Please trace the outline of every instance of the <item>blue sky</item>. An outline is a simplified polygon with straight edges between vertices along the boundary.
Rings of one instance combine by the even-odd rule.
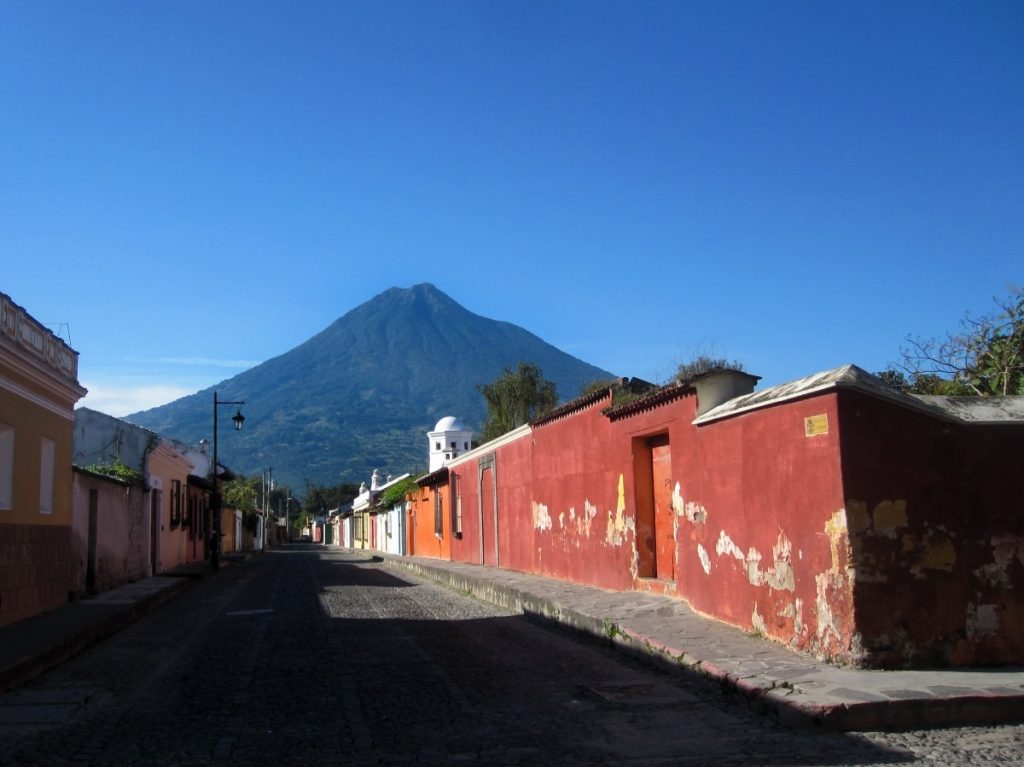
[[[0,288],[79,350],[86,404],[119,416],[199,390],[289,350],[386,288],[431,282],[475,313],[515,323],[588,362],[621,374],[663,381],[677,363],[704,351],[738,360],[770,386],[851,361],[873,371],[895,360],[907,334],[934,336],[955,329],[963,312],[987,313],[1009,284],[1024,285],[1024,2],[254,2],[63,2],[4,0],[0,10]]]

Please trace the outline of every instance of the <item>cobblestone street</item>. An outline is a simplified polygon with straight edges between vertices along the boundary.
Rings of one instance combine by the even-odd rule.
[[[222,571],[86,653],[19,690],[0,697],[0,764],[76,765],[325,764],[706,764],[725,765],[1024,764],[1024,726],[1010,726],[853,735],[783,727],[769,717],[753,714],[706,681],[657,671],[591,640],[575,638],[459,594],[387,570],[367,556],[294,545]]]

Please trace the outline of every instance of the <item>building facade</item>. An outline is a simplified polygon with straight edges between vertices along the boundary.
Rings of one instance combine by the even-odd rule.
[[[72,531],[73,573],[73,591],[80,596],[92,595],[150,575],[154,556],[150,535],[149,494],[142,483],[114,477],[75,466],[74,471],[74,509]]]
[[[190,502],[188,487],[194,461],[184,446],[137,425],[88,408],[80,408],[75,412],[74,455],[75,466],[102,470],[119,465],[135,473],[143,496],[130,513],[134,519],[113,538],[120,541],[121,552],[113,551],[109,554],[131,560],[141,555],[141,572],[137,577],[155,575],[183,564],[202,560],[205,546],[196,546],[195,521],[189,516],[195,502]],[[76,516],[81,518],[89,515],[91,499],[79,492],[76,503]],[[107,525],[121,526],[117,516],[99,516],[99,534]],[[80,523],[75,527],[81,534],[91,529]],[[77,541],[78,548],[91,545],[88,541]]]
[[[67,603],[73,587],[71,534],[72,522],[72,437],[74,404],[87,393],[77,380],[78,354],[6,295],[0,292],[0,625],[12,623]]]
[[[410,498],[410,553],[529,572],[610,589],[650,591],[686,599],[698,612],[821,657],[858,665],[883,667],[1024,663],[1024,473],[1018,470],[1024,447],[1024,398],[933,398],[902,395],[853,365],[753,393],[754,376],[725,370],[619,403],[613,389],[571,402],[542,419],[455,457],[423,478]]]

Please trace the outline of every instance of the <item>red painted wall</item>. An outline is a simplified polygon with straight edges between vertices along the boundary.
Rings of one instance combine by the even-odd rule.
[[[523,521],[530,513],[531,461],[531,434],[496,447],[494,451],[463,461],[456,461],[450,468],[459,497],[454,503],[462,503],[463,535],[452,540],[451,555],[453,559],[472,563],[493,565],[526,571],[533,571],[523,565],[518,552],[529,545],[525,539]],[[487,498],[481,499],[481,466],[486,466],[487,475],[483,477]],[[492,492],[490,481],[497,483]]]
[[[627,512],[641,531],[646,531],[643,508],[662,495],[643,485],[650,482],[650,446],[667,438],[671,449],[671,502],[675,520],[676,557],[673,582],[658,589],[685,598],[698,612],[759,632],[793,646],[833,656],[846,656],[853,638],[851,586],[845,578],[845,548],[831,542],[842,535],[841,514],[843,505],[836,403],[834,393],[783,403],[696,427],[696,396],[692,394],[612,422],[613,459],[625,468]],[[654,561],[645,569],[645,546],[652,561],[657,555],[643,534],[637,542],[638,587],[650,588],[643,575],[658,575]],[[807,437],[804,418],[822,415],[829,425],[828,433]]]
[[[857,587],[855,591],[857,623],[865,649],[876,663],[888,665],[971,664],[1014,663],[1024,659],[1024,472],[1020,471],[1024,429],[1017,425],[969,425],[947,421],[854,392],[844,393],[842,410],[845,493]]]
[[[449,466],[462,508],[462,536],[450,536],[451,492],[447,492],[445,534],[451,549],[430,555],[504,567],[607,588],[653,590],[683,597],[699,612],[816,654],[858,664],[899,666],[917,663],[1010,663],[1024,661],[1024,574],[1024,473],[1019,470],[1024,427],[963,426],[848,388],[834,388],[696,426],[696,392],[682,389],[670,399],[631,414],[605,415],[608,399],[534,428],[525,435]],[[492,461],[496,481],[497,525],[480,497],[481,463]],[[657,556],[656,539],[674,541],[674,556]],[[433,536],[431,504],[425,516]]]
[[[683,439],[679,456],[681,485],[680,489],[678,591],[698,610],[794,646],[828,656],[847,657],[853,640],[852,601],[846,571],[839,444],[840,436],[835,393],[830,393],[763,408],[695,428],[691,439]],[[808,436],[805,428],[808,417],[827,425],[827,431]]]
[[[605,399],[575,414],[537,426],[533,432],[530,468],[533,479],[531,486],[524,489],[516,506],[520,517],[517,529],[526,545],[515,551],[511,566],[563,579],[617,589],[632,588],[633,542],[635,535],[624,499],[620,505],[621,453],[616,454],[610,422],[601,412],[611,402]]]
[[[797,646],[841,656],[848,650],[852,636],[852,602],[846,580],[822,583],[823,602],[831,611],[828,621],[818,621],[819,575],[845,572],[844,547],[837,546],[839,561],[834,565],[828,527],[843,506],[838,444],[838,421],[834,394],[780,405],[699,427],[693,426],[697,397],[692,393],[614,421],[602,413],[608,401],[535,428],[532,434],[493,451],[498,480],[500,566],[613,589],[651,589],[684,597],[703,613]],[[652,437],[661,444],[667,438],[670,450],[671,474],[669,491],[656,494],[672,503],[667,519],[674,519],[675,559],[671,579],[644,577],[642,551],[653,546],[638,536],[638,507],[655,500],[650,478],[637,468]],[[477,460],[454,466],[464,511],[464,536],[452,546],[452,558],[479,563]],[[829,434],[806,438],[804,417],[825,415],[831,426]]]
[[[483,564],[480,555],[480,531],[478,520],[477,461],[469,461],[449,468],[449,485],[454,487],[458,496],[457,503],[461,503],[463,526],[462,535],[453,535],[450,545],[450,556],[452,560],[478,564]]]
[[[615,524],[619,474],[604,456],[611,430],[607,419],[599,411],[609,403],[605,401],[563,419],[538,426],[528,435],[496,447],[494,452],[452,465],[462,505],[464,525],[462,538],[452,543],[452,557],[461,561],[491,564],[611,588],[632,588],[630,533],[624,528],[623,511],[618,512],[621,530],[609,539],[609,524]],[[481,462],[493,461],[493,473],[497,480],[497,526],[487,512],[482,520],[486,534],[481,547],[481,509],[490,513],[491,506],[480,498]],[[496,546],[491,530],[497,530]]]

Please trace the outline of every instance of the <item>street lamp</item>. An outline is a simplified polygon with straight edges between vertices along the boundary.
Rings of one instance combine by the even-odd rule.
[[[213,489],[211,501],[214,522],[213,539],[211,547],[211,564],[214,571],[219,570],[222,527],[222,501],[219,489],[218,464],[218,406],[226,404],[239,406],[246,401],[223,401],[218,399],[218,393],[214,390],[213,397]],[[232,419],[236,431],[241,431],[245,418],[238,408]]]

